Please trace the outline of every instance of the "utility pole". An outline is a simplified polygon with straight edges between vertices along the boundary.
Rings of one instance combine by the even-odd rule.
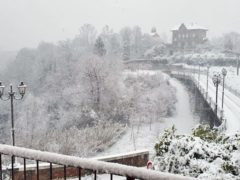
[[[224,90],[225,82],[225,78],[227,74],[227,71],[224,67],[222,70],[223,81],[223,85],[222,88],[223,86],[222,93],[222,109],[223,111],[224,99]]]
[[[200,85],[200,63],[199,63],[198,76],[198,88]]]
[[[240,55],[238,53],[237,60],[237,77],[239,74],[239,61]]]
[[[208,85],[209,71],[210,67],[211,66],[207,65],[207,78],[206,91],[206,100],[208,97]]]

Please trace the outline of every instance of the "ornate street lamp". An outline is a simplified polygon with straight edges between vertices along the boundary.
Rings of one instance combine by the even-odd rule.
[[[224,94],[225,82],[225,78],[227,74],[227,71],[224,67],[222,70],[223,81],[223,85],[222,88],[223,86],[222,93],[222,109],[223,111],[224,98]]]
[[[212,78],[213,83],[216,88],[216,101],[215,108],[215,112],[217,115],[218,103],[218,86],[221,82],[221,76],[218,72],[217,74],[214,74]]]
[[[18,87],[18,90],[20,95],[19,97],[14,94],[17,93],[13,91],[13,88],[11,83],[10,86],[10,91],[8,92],[8,96],[4,97],[4,91],[5,87],[2,83],[1,81],[0,83],[0,99],[4,100],[5,101],[10,100],[11,108],[11,124],[12,130],[11,128],[12,134],[12,145],[15,146],[15,137],[14,120],[13,103],[14,98],[15,100],[19,100],[23,99],[23,98],[25,94],[26,88],[27,87],[22,81]]]

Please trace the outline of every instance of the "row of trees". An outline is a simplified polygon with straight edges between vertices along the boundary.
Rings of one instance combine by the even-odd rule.
[[[93,52],[99,56],[110,55],[115,56],[113,55],[121,56],[123,60],[128,60],[132,58],[139,58],[143,57],[145,51],[150,48],[154,45],[159,44],[162,40],[157,36],[153,36],[147,33],[143,33],[140,27],[136,26],[132,28],[128,27],[122,28],[119,33],[115,33],[112,29],[110,29],[108,25],[103,28],[101,33],[97,37],[97,31],[92,25],[86,24],[80,29],[80,34],[76,37],[75,42],[79,45],[83,44],[81,45],[88,46],[90,50],[94,42]],[[83,43],[80,42],[83,41]]]

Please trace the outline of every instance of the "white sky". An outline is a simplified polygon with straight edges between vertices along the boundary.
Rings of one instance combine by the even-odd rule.
[[[125,26],[131,26],[138,25],[142,28],[144,32],[149,32],[152,26],[156,26],[159,33],[165,32],[170,36],[170,29],[177,24],[184,22],[195,22],[198,24],[209,28],[209,37],[220,35],[225,32],[234,31],[240,32],[240,0],[0,0],[0,50],[16,50],[25,47],[36,47],[40,41],[56,42],[63,39],[72,38],[77,34],[79,29],[83,24],[88,23],[93,24],[99,31],[106,23],[116,31]]]

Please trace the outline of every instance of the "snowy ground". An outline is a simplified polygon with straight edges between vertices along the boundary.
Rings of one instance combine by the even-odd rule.
[[[133,126],[129,128],[124,136],[115,144],[103,153],[98,154],[98,156],[110,155],[127,152],[131,151],[144,149],[148,149],[153,156],[154,152],[154,146],[160,133],[165,129],[174,125],[175,125],[179,133],[183,134],[187,134],[191,132],[191,130],[197,122],[194,117],[191,111],[189,97],[188,93],[184,86],[178,81],[170,78],[166,74],[164,78],[169,78],[171,84],[176,88],[177,92],[176,96],[177,96],[178,101],[176,105],[176,114],[172,117],[166,118],[159,122],[153,122],[150,128],[150,124],[142,124],[139,126]],[[158,71],[139,71],[139,73],[150,74],[157,72]]]

